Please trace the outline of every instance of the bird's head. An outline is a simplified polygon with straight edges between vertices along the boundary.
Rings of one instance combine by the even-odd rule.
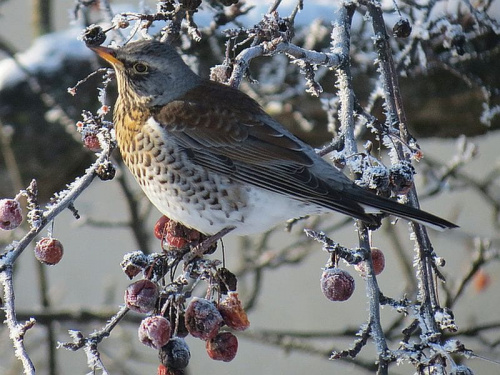
[[[143,40],[129,43],[122,48],[96,47],[92,48],[98,55],[110,63],[116,72],[119,95],[144,105],[151,106],[164,105],[178,98],[198,84],[201,78],[188,67],[172,46],[158,41],[148,40]]]

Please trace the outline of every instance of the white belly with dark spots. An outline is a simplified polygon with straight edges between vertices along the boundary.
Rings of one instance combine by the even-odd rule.
[[[136,136],[134,146],[125,153],[124,160],[148,197],[161,213],[173,220],[207,234],[214,234],[228,227],[236,227],[233,233],[242,235],[263,232],[288,219],[326,211],[316,206],[307,204],[254,186],[237,183],[225,176],[216,174],[193,163],[184,151],[168,138],[168,134],[151,118]]]

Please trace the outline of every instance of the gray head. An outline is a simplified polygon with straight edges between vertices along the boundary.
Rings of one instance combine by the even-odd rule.
[[[143,40],[129,43],[123,47],[116,49],[101,47],[93,48],[97,53],[113,65],[117,75],[119,95],[123,96],[149,106],[163,105],[181,96],[200,82],[201,78],[188,67],[172,46],[158,41],[150,40]]]

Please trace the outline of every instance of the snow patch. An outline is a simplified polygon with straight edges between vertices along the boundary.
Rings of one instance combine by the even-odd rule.
[[[62,69],[64,60],[72,59],[77,60],[89,60],[93,54],[85,45],[85,44],[77,39],[82,30],[79,26],[64,31],[47,34],[37,39],[29,49],[16,55],[17,62],[12,58],[8,58],[0,61],[0,90],[11,87],[27,79],[27,75],[26,71],[34,74],[41,73],[49,73]]]

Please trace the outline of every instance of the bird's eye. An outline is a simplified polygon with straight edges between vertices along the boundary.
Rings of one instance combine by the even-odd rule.
[[[139,74],[144,74],[148,72],[148,66],[143,63],[137,63],[133,65],[133,67],[134,71]]]

